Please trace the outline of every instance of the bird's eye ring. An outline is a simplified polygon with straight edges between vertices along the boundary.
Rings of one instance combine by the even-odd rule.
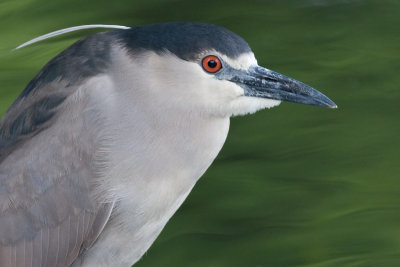
[[[222,64],[220,59],[216,56],[212,55],[208,55],[202,59],[202,66],[204,70],[210,73],[215,73],[219,71],[222,68]]]

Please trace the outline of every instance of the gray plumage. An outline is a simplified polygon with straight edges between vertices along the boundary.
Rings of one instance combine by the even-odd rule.
[[[109,54],[112,39],[101,33],[77,42],[48,63],[28,85],[0,121],[0,266],[70,266],[80,254],[92,245],[108,220],[113,206],[113,202],[104,203],[98,202],[92,194],[93,188],[92,180],[100,170],[101,166],[100,158],[102,145],[92,143],[96,135],[88,126],[98,119],[96,115],[86,112],[84,106],[75,110],[76,106],[72,107],[71,99],[85,79],[105,71],[110,61]]]
[[[223,28],[211,25],[191,23],[165,23],[95,34],[77,42],[49,62],[28,85],[2,118],[0,125],[0,267],[67,266],[128,266],[136,262],[150,246],[169,219],[184,200],[196,182],[210,165],[223,145],[229,129],[229,117],[236,115],[242,115],[278,105],[281,100],[333,107],[334,103],[313,88],[258,66],[250,47],[242,38]],[[207,71],[204,59],[209,55],[219,57],[222,69],[214,73]],[[212,61],[209,66],[214,67],[216,63]]]

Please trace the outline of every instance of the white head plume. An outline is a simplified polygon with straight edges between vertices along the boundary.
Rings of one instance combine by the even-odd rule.
[[[83,25],[72,27],[67,28],[55,31],[35,38],[18,46],[13,50],[16,50],[30,45],[47,39],[67,33],[80,30],[87,29],[100,28],[121,29],[130,29],[130,27],[118,25],[113,25],[95,24],[91,24],[89,25]]]

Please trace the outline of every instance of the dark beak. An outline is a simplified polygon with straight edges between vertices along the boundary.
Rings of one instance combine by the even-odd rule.
[[[337,105],[326,96],[320,92],[303,83],[278,73],[259,66],[250,68],[247,72],[237,72],[230,80],[236,83],[243,88],[245,92],[245,96],[266,98],[305,104],[333,108],[337,108]]]

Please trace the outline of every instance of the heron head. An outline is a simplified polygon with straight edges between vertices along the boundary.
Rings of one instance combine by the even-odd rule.
[[[147,84],[161,95],[166,102],[170,101],[175,105],[182,103],[203,113],[221,116],[229,116],[242,115],[255,112],[261,109],[274,107],[285,101],[333,108],[337,107],[328,97],[309,86],[305,84],[258,65],[255,57],[249,46],[241,37],[222,27],[207,24],[191,23],[165,23],[131,28],[127,30],[120,31],[119,39],[128,52],[140,64],[141,78],[147,77]]]
[[[117,88],[121,87],[133,92],[128,99],[143,100],[145,96],[161,108],[179,108],[186,112],[199,112],[203,114],[227,117],[255,112],[260,109],[274,107],[285,101],[334,108],[338,107],[330,99],[310,86],[258,65],[251,48],[241,37],[222,27],[208,24],[181,22],[174,22],[132,27],[113,25],[84,25],[60,30],[38,37],[19,46],[18,49],[34,43],[73,31],[92,28],[117,28],[118,30],[93,35],[76,43],[49,62],[25,90],[24,94],[28,94],[37,83],[48,83],[55,80],[65,80],[70,84],[81,84],[86,78],[106,74],[111,75],[116,74]]]

